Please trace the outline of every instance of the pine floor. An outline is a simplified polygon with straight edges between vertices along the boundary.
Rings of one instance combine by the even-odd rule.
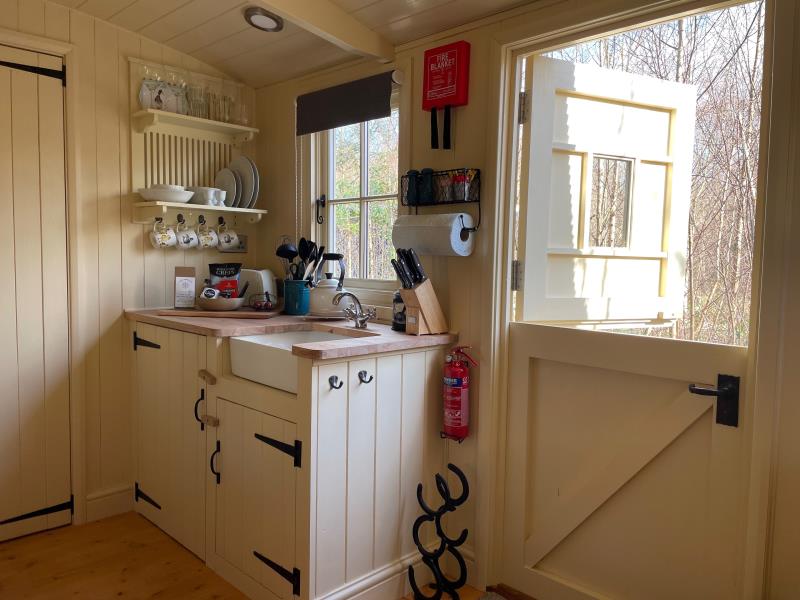
[[[245,596],[205,566],[198,558],[136,513],[128,513],[77,527],[66,527],[0,543],[0,598],[19,600],[59,600],[74,598],[82,600],[137,599],[246,600]],[[463,600],[479,600],[484,594],[470,588],[463,588],[460,595]]]
[[[209,569],[195,556],[135,512],[117,516],[76,527],[66,527],[13,540],[0,544],[0,598],[46,600],[73,598],[82,600],[133,599],[157,598],[168,599],[207,599],[244,600],[245,596]]]

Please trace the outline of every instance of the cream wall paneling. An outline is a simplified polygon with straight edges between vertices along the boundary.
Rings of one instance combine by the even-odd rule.
[[[0,428],[4,446],[0,457],[0,540],[70,523],[73,505],[70,476],[70,397],[66,213],[64,89],[62,79],[23,70],[27,67],[62,72],[62,59],[0,45],[0,60],[11,66],[0,66],[0,169],[0,270],[6,288],[0,298],[0,347],[4,348],[0,369]]]
[[[138,110],[138,94],[130,94],[129,56],[157,64],[170,64],[213,77],[222,77],[222,73],[199,60],[143,37],[59,4],[40,0],[0,0],[0,43],[63,57],[67,68],[66,107],[68,264],[69,284],[69,317],[71,340],[70,374],[71,456],[72,485],[75,496],[75,523],[133,509],[132,386],[129,331],[122,308],[163,307],[172,303],[174,266],[193,266],[201,276],[209,263],[230,260],[231,255],[212,251],[160,251],[146,243],[143,225],[133,223],[134,200],[131,167],[131,115]],[[229,220],[236,230],[254,237],[255,226],[235,216]],[[254,90],[244,86],[241,95],[254,115]],[[256,265],[255,251],[235,255],[248,268]],[[256,159],[255,143],[242,143],[241,151]],[[45,257],[54,260],[58,254]]]

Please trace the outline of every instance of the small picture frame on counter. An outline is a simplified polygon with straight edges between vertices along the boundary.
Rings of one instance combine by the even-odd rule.
[[[174,302],[174,308],[193,308],[195,305],[195,290],[196,280],[194,267],[176,266],[175,271]]]

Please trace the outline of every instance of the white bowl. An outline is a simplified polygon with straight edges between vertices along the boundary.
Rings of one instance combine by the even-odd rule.
[[[195,192],[187,191],[182,191],[160,188],[152,188],[143,188],[139,190],[139,194],[147,201],[156,201],[178,203],[186,203],[191,199]]]
[[[194,196],[192,200],[192,203],[212,206],[217,204],[217,195],[221,190],[211,187],[198,187],[189,187],[188,190],[193,192]]]
[[[175,191],[184,191],[185,187],[180,185],[162,184],[155,184],[150,186],[150,189],[163,189]]]
[[[244,304],[246,298],[227,298],[221,297],[210,299],[201,296],[196,299],[197,304],[202,310],[215,311],[231,311],[240,309]]]

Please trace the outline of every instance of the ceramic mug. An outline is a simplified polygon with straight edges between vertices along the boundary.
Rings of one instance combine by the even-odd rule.
[[[217,230],[219,248],[223,250],[230,250],[238,248],[239,242],[238,234],[234,231],[228,228],[227,224],[220,224]]]
[[[197,247],[199,244],[199,240],[197,232],[191,228],[184,222],[179,224],[176,228],[177,246],[181,249],[185,250]]]
[[[198,226],[197,232],[199,243],[199,247],[203,249],[212,249],[218,246],[219,240],[217,233],[214,229],[209,228],[207,224],[203,223]]]
[[[154,224],[153,231],[150,232],[149,237],[152,246],[157,249],[161,249],[175,246],[177,243],[177,239],[175,231],[170,227],[169,227],[159,218]]]

